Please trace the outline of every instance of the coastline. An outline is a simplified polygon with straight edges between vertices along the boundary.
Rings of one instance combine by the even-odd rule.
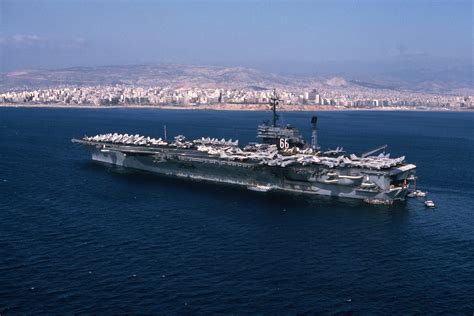
[[[112,106],[90,105],[91,104],[81,105],[51,104],[27,104],[5,103],[1,103],[0,108],[48,108],[71,109],[154,109],[177,110],[196,110],[219,111],[266,111],[269,109],[267,104],[224,104],[202,105],[197,106],[189,105],[182,106],[176,105],[116,105]],[[290,112],[331,111],[404,111],[427,112],[474,112],[474,108],[412,108],[390,107],[366,108],[351,108],[330,106],[312,105],[284,105],[279,107],[279,111]]]

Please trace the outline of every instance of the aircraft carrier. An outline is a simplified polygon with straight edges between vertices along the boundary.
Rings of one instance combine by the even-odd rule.
[[[272,121],[267,121],[258,126],[257,136],[262,142],[250,143],[243,147],[239,145],[238,140],[229,140],[206,137],[190,140],[182,135],[175,136],[172,140],[134,135],[111,133],[72,139],[72,142],[86,146],[91,152],[94,161],[151,172],[162,175],[193,180],[240,186],[253,191],[266,192],[274,191],[305,195],[316,195],[355,199],[359,199],[371,204],[391,204],[395,201],[405,199],[415,178],[416,165],[405,162],[405,157],[390,158],[390,154],[380,153],[386,146],[381,146],[360,155],[346,153],[341,146],[332,150],[322,150],[318,144],[317,135],[317,117],[313,116],[311,120],[312,133],[311,142],[307,143],[296,128],[289,125],[280,125],[277,110],[280,101],[275,92],[270,100],[270,106],[273,114]]]

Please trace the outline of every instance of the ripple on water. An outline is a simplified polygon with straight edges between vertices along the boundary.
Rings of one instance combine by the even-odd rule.
[[[232,188],[180,181],[90,163],[86,151],[69,143],[69,135],[93,134],[108,129],[156,136],[156,126],[166,122],[169,129],[182,132],[191,138],[218,132],[224,137],[251,141],[254,135],[247,122],[260,121],[255,113],[224,112],[220,113],[199,112],[184,116],[182,112],[158,111],[15,109],[0,109],[5,137],[0,137],[0,273],[0,313],[23,314],[39,313],[62,314],[76,313],[109,314],[211,314],[260,313],[281,314],[393,314],[472,314],[474,238],[471,230],[474,226],[472,185],[467,179],[474,179],[474,169],[463,167],[474,154],[473,147],[464,136],[474,134],[464,114],[440,118],[443,113],[321,113],[321,143],[331,148],[344,143],[356,152],[364,152],[370,143],[389,143],[394,154],[406,153],[409,160],[418,162],[419,186],[427,190],[438,206],[435,210],[426,210],[421,201],[413,199],[402,205],[391,207],[368,207],[357,203],[274,195],[263,195]],[[297,113],[286,115],[306,134],[307,116]],[[404,125],[396,134],[385,128],[394,122]],[[447,166],[457,160],[459,166]],[[32,154],[24,155],[24,147]]]

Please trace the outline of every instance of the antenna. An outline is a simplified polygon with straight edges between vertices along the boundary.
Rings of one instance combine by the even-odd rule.
[[[388,145],[385,145],[381,146],[369,151],[362,154],[361,157],[364,158],[369,156],[375,153],[388,147]]]
[[[277,126],[277,123],[279,119],[279,115],[276,113],[276,109],[279,104],[280,100],[276,92],[276,89],[273,89],[273,93],[271,97],[270,96],[270,100],[269,104],[273,113],[273,122],[272,126],[275,127]]]

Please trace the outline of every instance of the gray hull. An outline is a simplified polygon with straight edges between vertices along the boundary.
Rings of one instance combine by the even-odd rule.
[[[410,168],[393,168],[388,171],[381,171],[367,170],[360,168],[346,168],[330,169],[319,166],[290,166],[286,167],[274,166],[267,166],[252,162],[241,162],[224,160],[206,155],[193,150],[185,150],[171,149],[155,150],[152,154],[132,153],[122,148],[101,148],[97,146],[88,146],[92,152],[92,160],[100,162],[145,171],[167,176],[216,183],[236,185],[252,190],[264,192],[271,191],[276,191],[308,195],[316,195],[367,200],[380,200],[385,201],[404,200],[408,192],[408,186],[393,185],[399,183],[414,171]],[[374,187],[364,187],[363,180],[372,182]]]

